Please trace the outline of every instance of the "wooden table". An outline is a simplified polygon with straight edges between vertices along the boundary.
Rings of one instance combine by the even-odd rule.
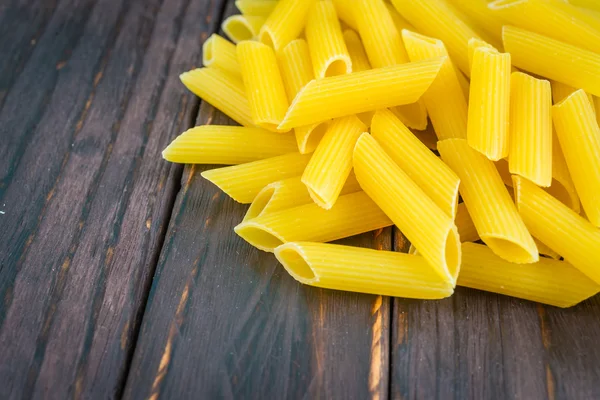
[[[4,0],[0,6],[0,398],[244,398],[269,399],[297,398],[366,399],[600,399],[600,297],[593,298],[574,308],[565,310],[461,288],[450,300],[426,302],[321,290],[298,285],[270,255],[253,249],[231,231],[245,210],[199,176],[207,166],[181,167],[164,162],[159,153],[176,135],[195,124],[232,122],[185,90],[177,75],[200,64],[202,41],[218,29],[223,17],[235,11],[231,0]],[[343,241],[352,244],[383,249],[407,250],[407,243],[400,233],[387,229]]]

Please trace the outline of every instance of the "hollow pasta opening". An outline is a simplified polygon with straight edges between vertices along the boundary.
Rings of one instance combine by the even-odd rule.
[[[513,263],[524,264],[536,262],[538,257],[537,251],[533,254],[521,245],[510,240],[502,238],[486,236],[482,235],[482,239],[495,254]]]
[[[275,46],[272,34],[267,30],[263,30],[260,34],[259,39],[262,43],[269,46],[275,50]]]
[[[203,65],[206,66],[210,66],[212,63],[214,59],[214,50],[213,52],[214,42],[212,35],[211,37],[207,39],[203,46]]]
[[[243,19],[233,18],[228,18],[223,25],[223,30],[233,41],[237,43],[241,41],[247,40],[251,40],[254,38],[254,34],[248,22]]]
[[[327,210],[331,209],[331,208],[333,204],[331,204],[323,197],[317,192],[312,189],[312,188],[307,186],[307,189],[310,196],[317,205]]]
[[[283,244],[284,244],[283,240],[274,234],[264,229],[259,226],[242,223],[235,228],[234,231],[251,245],[261,250],[269,252],[273,252],[275,248]]]
[[[550,187],[544,188],[543,189],[552,196],[564,204],[577,212],[581,211],[579,206],[575,204],[575,200],[563,184],[555,179],[553,179]]]
[[[257,195],[249,208],[245,217],[245,221],[259,216],[264,210],[273,197],[276,188],[267,186]]]
[[[316,280],[316,276],[313,270],[300,253],[297,248],[289,246],[285,246],[279,249],[278,249],[276,254],[278,259],[284,266],[289,273],[296,279],[304,283],[310,282]]]
[[[346,60],[341,59],[337,59],[329,63],[327,67],[325,72],[324,77],[329,77],[341,75],[348,73],[348,66]]]
[[[452,228],[448,233],[445,244],[445,258],[448,270],[449,273],[453,281],[453,284],[455,284],[459,273],[461,261],[461,246],[456,229]]]
[[[314,128],[308,135],[308,136],[305,140],[305,153],[312,152],[316,148],[327,131],[328,127],[328,123],[321,123],[314,127]]]

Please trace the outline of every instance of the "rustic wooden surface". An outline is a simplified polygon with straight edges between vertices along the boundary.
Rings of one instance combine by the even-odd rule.
[[[0,3],[0,326],[0,398],[202,398],[587,399],[600,399],[600,297],[595,297],[568,311],[462,288],[451,299],[429,302],[344,293],[301,286],[288,276],[272,255],[251,248],[231,231],[246,211],[199,176],[203,166],[181,168],[162,161],[159,153],[176,134],[197,123],[232,123],[226,117],[189,94],[178,81],[178,74],[200,64],[200,45],[234,9],[231,0],[8,0]],[[381,249],[407,250],[407,243],[400,233],[387,229],[342,241],[346,243]]]

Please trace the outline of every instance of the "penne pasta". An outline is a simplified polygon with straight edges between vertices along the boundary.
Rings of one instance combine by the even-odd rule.
[[[275,54],[271,48],[259,42],[245,41],[237,45],[237,54],[253,120],[256,125],[272,131],[281,131],[277,128],[285,115],[288,107],[288,101]]]
[[[436,76],[446,58],[440,58],[425,61],[369,70],[340,76],[326,78],[309,82],[296,96],[279,128],[283,130],[325,121],[332,118],[336,118],[416,102],[428,88]]]
[[[271,183],[265,186],[256,196],[249,208],[244,218],[244,221],[275,212],[307,204],[312,204],[313,201],[300,177],[295,177]],[[355,176],[352,172],[348,177],[342,189],[340,196],[353,193],[362,191]]]
[[[472,219],[469,213],[465,203],[460,203],[457,208],[457,211],[455,219],[455,223],[457,227],[461,242],[472,242],[476,241],[480,239],[479,235]]]
[[[375,115],[372,122],[371,131],[372,136],[389,156],[420,188],[436,205],[450,217],[454,218],[458,201],[458,192],[460,180],[457,175],[412,134],[393,113],[388,110],[378,110]]]
[[[229,165],[246,163],[297,151],[296,142],[294,136],[290,134],[282,134],[270,132],[259,128],[250,128],[235,126],[204,125],[191,128],[177,137],[162,153],[164,159],[171,162],[191,164],[224,164]]]
[[[367,56],[366,51],[358,34],[352,30],[348,29],[343,32],[344,40],[349,53],[351,59],[353,72],[358,72],[365,71],[371,69],[371,65],[370,64]]]
[[[442,280],[433,268],[429,266],[423,257],[389,251],[385,251],[332,244],[325,244],[305,242],[290,242],[275,248],[276,257],[294,279],[304,284],[327,289],[344,290],[387,296],[424,299],[439,299],[449,297],[453,292],[453,286],[450,282]]]
[[[509,167],[511,174],[517,174],[526,178],[540,186],[549,187],[552,182],[552,116],[551,111],[552,99],[550,82],[534,78],[521,72],[514,72],[511,77],[510,110],[510,136]]]
[[[498,16],[511,25],[552,38],[571,45],[594,52],[600,53],[600,31],[586,22],[586,16],[576,8],[560,1],[536,0],[497,0],[490,3],[488,7],[495,12]]]
[[[237,234],[250,244],[259,249],[268,252],[273,252],[275,248],[285,243],[296,241],[327,242],[390,226],[392,222],[366,194],[361,191],[340,197],[336,203],[330,210],[326,210],[313,203],[262,215],[256,218],[244,221],[233,229]]]
[[[405,18],[400,15],[394,6],[390,3],[386,2],[385,5],[388,10],[389,14],[392,18],[394,24],[398,32],[402,32],[404,29],[415,32],[416,30],[413,25],[410,24]]]
[[[401,36],[383,0],[355,0],[355,19],[357,23],[359,33],[371,65],[375,68],[381,68],[406,63],[410,61],[402,42]],[[425,106],[419,102],[398,107],[394,111],[406,126],[416,129],[423,130],[427,127],[427,112]]]
[[[281,50],[278,54],[278,60],[281,74],[288,98],[290,104],[298,92],[310,81],[314,78],[310,54],[307,42],[303,39],[297,39],[292,41]],[[300,153],[305,154],[313,152],[327,130],[328,122],[316,124],[294,128],[298,148]]]
[[[494,52],[498,52],[497,48],[493,46],[481,39],[475,38],[473,38],[469,40],[468,45],[468,56],[469,68],[471,68],[475,51],[476,49],[481,48],[485,48],[490,50]]]
[[[278,51],[284,47],[291,41],[299,37],[305,26],[309,10],[317,0],[304,0],[300,1],[294,0],[280,0],[261,28],[259,36],[260,41]]]
[[[497,255],[509,261],[524,264],[538,261],[538,251],[532,238],[518,213],[514,203],[492,162],[470,147],[464,139],[449,139],[438,142],[438,150],[443,160],[451,167],[461,180],[460,193],[481,238]]]
[[[594,282],[572,266],[565,262],[543,258],[534,264],[524,265],[508,262],[497,256],[486,246],[473,243],[465,243],[462,245],[463,261],[457,285],[515,297],[564,308],[572,306],[594,295],[600,291],[600,287]]]
[[[387,154],[371,135],[364,133],[359,139],[354,151],[353,163],[356,176],[359,183],[363,189],[386,214],[418,250],[441,278],[455,284],[460,266],[460,242],[453,218],[444,212]]]
[[[501,43],[502,28],[503,24],[501,20],[492,10],[488,8],[488,0],[455,0],[451,3],[470,20],[469,21],[481,32],[485,32],[495,43]]]
[[[354,15],[354,2],[351,0],[332,0],[338,16],[340,20],[353,29],[358,30]]]
[[[553,140],[552,149],[553,153],[552,158],[552,175],[553,177],[551,186],[543,189],[547,192],[577,213],[579,214],[581,210],[579,197],[578,195],[561,148],[554,130],[553,131]]]
[[[250,107],[246,95],[246,91],[243,82],[239,79],[221,70],[212,68],[200,68],[180,74],[180,79],[185,86],[192,92],[240,124],[249,127],[255,126],[251,116]]]
[[[344,40],[341,28],[334,6],[331,2],[321,1],[317,1],[313,6],[309,13],[306,25],[305,34],[309,47],[315,76],[317,79],[326,77],[346,74],[352,72],[352,62]]]
[[[222,70],[241,80],[241,76],[240,67],[237,58],[235,45],[215,33],[204,42],[202,54],[203,58],[203,65],[206,67],[210,67]]]
[[[551,108],[558,139],[574,184],[585,212],[590,222],[596,226],[600,226],[600,130],[588,98],[583,90],[578,90]]]
[[[234,2],[236,6],[241,13],[246,16],[255,16],[268,17],[274,9],[277,4],[277,0],[238,0]]]
[[[505,50],[511,54],[513,64],[519,68],[574,87],[580,88],[596,96],[600,96],[600,76],[598,72],[600,68],[600,55],[565,43],[548,37],[510,26],[503,26],[503,38]]]
[[[301,175],[310,159],[310,155],[304,155],[297,153],[292,153],[243,164],[205,171],[200,175],[217,186],[235,201],[244,204],[250,204],[263,187],[273,182]]]
[[[235,43],[237,43],[248,40],[253,40],[258,37],[261,28],[264,24],[267,17],[257,16],[233,15],[225,19],[222,24],[222,31]]]
[[[554,81],[551,82],[552,94],[552,99],[554,104],[558,103],[573,93],[578,89],[560,82]],[[588,93],[586,93],[589,100],[591,104],[594,104],[594,96]],[[595,108],[593,112],[596,112]]]
[[[531,182],[518,176],[513,176],[514,182],[516,202],[519,212],[529,231],[543,243],[564,257],[565,260],[597,283],[600,283],[600,254],[597,250],[600,246],[600,230],[559,201]]]
[[[469,76],[470,72],[468,65],[468,41],[472,38],[479,38],[479,35],[465,23],[445,0],[392,0],[392,3],[398,12],[416,28],[419,33],[442,40],[446,46],[453,61],[462,72]]]
[[[335,203],[352,169],[352,154],[358,138],[367,128],[355,115],[333,120],[326,133],[313,154],[302,176],[302,181],[306,186],[311,197],[316,204],[326,209],[330,209]]]
[[[438,75],[430,87],[424,94],[422,99],[426,107],[439,140],[450,138],[466,138],[467,132],[467,103],[457,77],[457,73],[449,57],[448,57],[440,69]],[[442,56],[449,56],[442,41],[405,30],[402,30],[402,37],[411,61],[419,61]]]
[[[473,59],[468,112],[467,136],[469,145],[491,160],[495,161],[508,156],[509,124],[511,55],[506,53],[499,53],[483,47],[475,48]]]

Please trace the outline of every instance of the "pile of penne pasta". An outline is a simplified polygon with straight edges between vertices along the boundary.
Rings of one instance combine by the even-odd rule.
[[[203,67],[180,75],[187,88],[242,126],[199,126],[182,133],[162,153],[171,162],[231,165],[202,173],[235,201],[251,205],[235,232],[254,247],[274,254],[295,280],[318,287],[411,298],[438,299],[450,296],[457,285],[504,294],[561,307],[569,307],[600,292],[600,2],[578,0],[340,0],[240,0],[235,3],[242,13],[226,19],[221,27],[232,42],[214,33],[203,45]],[[413,246],[408,254],[337,245],[326,242],[396,225]]]

